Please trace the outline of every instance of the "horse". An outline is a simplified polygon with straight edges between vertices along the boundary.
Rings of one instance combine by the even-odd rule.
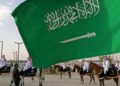
[[[32,68],[31,66],[30,70],[29,68],[27,72],[22,71],[24,70],[23,69],[20,71],[21,81],[21,86],[24,86],[24,78],[27,77],[31,77],[32,82],[33,81],[35,76],[36,76],[37,68]]]
[[[62,74],[66,72],[68,72],[69,78],[70,80],[71,76],[71,68],[70,67],[66,67],[64,70],[63,67],[59,65],[54,65],[54,69],[59,71],[60,72],[61,80],[62,78]]]
[[[0,73],[3,74],[9,74],[11,70],[11,67],[14,65],[11,63],[7,64],[6,63],[6,67],[5,65],[4,67],[0,69]]]
[[[119,78],[117,73],[113,74],[110,74],[114,76],[110,77],[106,77],[104,76],[104,72],[103,67],[102,67],[95,63],[91,62],[90,65],[90,66],[95,74],[96,74],[99,80],[100,86],[106,86],[104,84],[104,80],[108,80],[113,79],[116,84],[116,86],[119,86]],[[113,68],[113,64],[112,67],[111,68]],[[111,69],[113,71],[114,73],[113,69]]]
[[[80,74],[81,82],[81,83],[85,83],[84,82],[83,76],[86,75],[90,76],[90,85],[93,79],[94,83],[95,85],[95,79],[93,74],[91,70],[89,73],[85,73],[83,72],[83,68],[76,64],[74,64],[73,71],[78,70],[76,71]]]

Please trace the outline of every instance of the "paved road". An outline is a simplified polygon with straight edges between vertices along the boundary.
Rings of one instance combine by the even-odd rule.
[[[67,74],[64,74],[62,79],[60,79],[60,75],[58,74],[46,74],[45,77],[45,82],[42,84],[45,86],[99,86],[99,83],[97,77],[96,79],[96,83],[94,84],[89,84],[89,77],[87,76],[84,77],[85,83],[86,84],[80,84],[80,78],[78,74],[76,73],[72,73],[72,77],[73,78],[69,79]],[[9,86],[11,78],[10,79],[11,75],[0,75],[0,86]],[[38,77],[36,76],[34,81],[31,80],[31,78],[25,78],[25,86],[39,86],[38,83]],[[115,84],[113,80],[109,80],[105,81],[105,86],[115,86]]]

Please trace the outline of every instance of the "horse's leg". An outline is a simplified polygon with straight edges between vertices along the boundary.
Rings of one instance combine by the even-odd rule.
[[[13,77],[10,82],[10,86],[12,86],[13,82],[14,82]]]
[[[22,76],[21,79],[21,86],[24,86],[24,76]]]
[[[92,76],[90,75],[89,74],[90,78],[90,83],[88,84],[91,84],[92,80]]]
[[[79,76],[81,77],[81,82],[83,85],[84,82],[83,75]]]
[[[23,86],[24,86],[24,75],[23,77]]]
[[[113,79],[116,84],[116,86],[119,86],[119,78],[115,78]]]
[[[93,74],[92,77],[95,85],[95,78]]]
[[[62,72],[60,72],[61,80],[62,78]]]
[[[100,86],[102,86],[102,81],[100,79],[99,82]]]
[[[71,79],[71,71],[68,71],[69,79]]]
[[[104,79],[101,80],[103,86],[104,86]]]
[[[90,83],[91,83],[93,79],[94,83],[95,85],[95,78],[93,74],[90,74],[91,79]]]

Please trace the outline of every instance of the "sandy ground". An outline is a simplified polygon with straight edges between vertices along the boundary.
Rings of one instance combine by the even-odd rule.
[[[69,79],[67,74],[64,74],[62,79],[61,79],[59,74],[46,74],[45,77],[45,81],[43,82],[43,86],[99,86],[99,83],[97,78],[95,76],[96,80],[96,83],[95,84],[91,83],[93,84],[89,84],[89,79],[90,81],[89,76],[84,76],[85,83],[83,84],[80,83],[80,78],[78,74],[79,73],[72,73],[72,77],[73,78]],[[11,74],[7,75],[0,75],[0,86],[10,86]],[[25,80],[25,86],[39,86],[39,83],[37,75],[36,76],[33,82],[31,79],[31,78],[26,77]],[[106,80],[105,82],[105,86],[116,86],[113,80]]]

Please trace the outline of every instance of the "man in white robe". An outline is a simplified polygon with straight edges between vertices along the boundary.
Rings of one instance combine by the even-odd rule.
[[[27,62],[24,67],[23,70],[24,71],[30,69],[28,68],[32,68],[32,62],[30,58],[28,58]]]
[[[32,69],[32,61],[30,57],[29,59],[28,57],[27,62],[23,68],[20,73],[21,75],[25,74],[23,75],[29,75],[31,73]]]
[[[115,65],[115,67],[116,67],[118,72],[120,72],[120,62],[118,60]]]
[[[89,72],[89,62],[85,61],[84,60],[83,67],[83,71]]]
[[[104,59],[103,58],[103,62],[104,74],[106,76],[108,76],[108,74],[110,66],[110,62],[108,57],[106,55]]]

